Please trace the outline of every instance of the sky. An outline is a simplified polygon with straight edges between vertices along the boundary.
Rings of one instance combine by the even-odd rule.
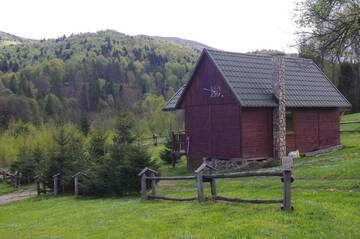
[[[9,33],[27,38],[40,39],[56,38],[63,35],[67,36],[73,33],[89,32],[110,29],[131,35],[143,34],[157,36],[168,36],[194,40],[222,50],[240,52],[245,52],[263,49],[275,49],[290,53],[298,52],[296,47],[292,47],[296,39],[295,34],[296,26],[294,22],[294,10],[296,0],[178,0],[31,0],[0,0],[0,30]]]

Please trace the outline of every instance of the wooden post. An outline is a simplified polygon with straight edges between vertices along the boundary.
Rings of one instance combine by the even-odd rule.
[[[146,175],[145,173],[141,175],[141,197],[144,201],[145,200],[147,199],[146,186]]]
[[[291,190],[292,176],[291,178],[293,167],[293,161],[292,157],[288,156],[290,157],[284,157],[282,158],[283,174],[283,178],[282,180],[284,185],[283,200],[283,205],[282,209],[286,211],[290,211],[293,210],[292,204],[291,201]]]
[[[287,211],[291,211],[292,210],[291,199],[291,171],[284,171],[284,180],[283,178],[284,184],[284,191],[283,206],[283,210]]]
[[[39,196],[41,192],[40,191],[40,183],[37,179],[36,183],[37,187],[37,195]]]
[[[215,178],[213,178],[210,180],[211,192],[211,196],[213,201],[217,200],[216,199],[216,195],[217,197],[216,192],[216,185]]]
[[[53,178],[53,192],[54,196],[58,196],[59,192],[59,179],[60,173],[58,173],[52,176]]]
[[[140,178],[141,176],[141,192],[140,190],[141,198],[144,200],[148,199],[146,187],[146,175],[149,171],[151,173],[151,177],[154,178],[157,173],[158,175],[158,172],[149,168],[145,167],[138,175]],[[153,196],[157,195],[156,194],[156,184],[155,179],[151,179],[152,193]]]
[[[201,169],[201,171],[197,173],[197,193],[198,201],[204,201],[204,196],[203,179],[203,172]]]
[[[53,191],[54,195],[54,196],[58,196],[58,176],[54,176],[53,179],[53,187],[54,193]]]
[[[204,177],[203,173],[206,168],[207,168],[210,170],[215,170],[215,168],[209,165],[205,162],[204,161],[195,171],[196,175],[197,174],[196,178],[197,182],[197,191],[198,199],[199,201],[203,201],[205,200],[204,191],[203,181]],[[213,187],[215,187],[215,184],[212,184],[212,194],[214,191],[216,195],[216,191],[217,190],[213,191]]]
[[[151,181],[152,195],[152,196],[156,196],[156,180],[152,178],[156,177],[155,176],[155,173],[151,173],[151,177],[152,177]]]
[[[78,198],[79,194],[79,174],[77,174],[76,176],[75,174],[74,181],[74,193],[76,198]]]
[[[21,171],[18,175],[18,186],[22,185],[21,184],[22,175]]]

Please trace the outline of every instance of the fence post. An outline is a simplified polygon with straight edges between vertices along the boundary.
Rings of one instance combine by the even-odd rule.
[[[45,182],[43,181],[42,180],[43,189],[42,190],[45,195],[47,193],[46,186]]]
[[[79,174],[76,174],[74,178],[74,194],[76,198],[78,198],[79,192],[79,179],[78,181],[79,177]]]
[[[197,174],[196,178],[197,184],[197,189],[198,201],[203,201],[205,200],[204,191],[204,177],[203,173],[206,168],[210,169],[211,170],[215,169],[215,168],[211,166],[204,162],[204,163],[199,166],[195,171],[196,175]],[[213,184],[213,185],[211,188],[213,188],[214,185],[215,186],[215,184]],[[213,189],[212,189],[212,193],[213,193]]]
[[[151,181],[152,195],[152,196],[156,196],[156,180],[154,179],[155,175],[154,173],[151,173],[151,177],[152,177]]]
[[[201,171],[197,173],[197,191],[198,201],[204,201],[203,183],[203,171]]]
[[[283,200],[283,204],[282,209],[286,211],[290,211],[294,209],[293,208],[291,201],[291,190],[292,176],[291,178],[293,167],[293,161],[292,157],[288,156],[282,158],[283,172],[283,176],[282,180],[284,185]]]
[[[148,199],[146,187],[147,187],[146,180],[146,175],[149,171],[151,173],[151,177],[155,177],[156,174],[158,174],[158,172],[149,168],[145,167],[138,175],[140,178],[141,176],[141,192],[140,190],[141,198],[144,200]],[[154,179],[151,179],[152,193],[153,196],[155,196],[156,192],[156,188],[155,183],[156,183]]]
[[[144,201],[145,200],[147,199],[146,186],[146,174],[142,174],[144,175],[141,175],[141,197]]]
[[[39,197],[40,193],[40,184],[39,180],[36,181],[37,189],[37,194]]]
[[[60,173],[53,175],[53,192],[54,196],[58,196],[58,184],[59,180],[58,175],[59,177]]]
[[[211,197],[214,202],[216,199],[217,194],[216,191],[216,183],[214,178],[212,178],[210,179],[211,193]]]
[[[74,175],[71,177],[74,178],[74,194],[77,199],[79,195],[79,177],[82,176],[86,176],[88,175],[84,173],[80,171],[78,172]]]

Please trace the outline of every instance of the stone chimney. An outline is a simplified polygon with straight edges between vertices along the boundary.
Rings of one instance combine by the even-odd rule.
[[[275,159],[281,159],[286,156],[286,111],[285,88],[285,72],[284,53],[277,53],[272,56],[273,66],[274,66],[273,87],[273,95],[277,102],[277,107],[273,111],[273,155]]]

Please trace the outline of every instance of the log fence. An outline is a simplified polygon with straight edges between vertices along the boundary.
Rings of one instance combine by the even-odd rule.
[[[344,121],[340,122],[340,125],[347,125],[360,124],[360,121],[356,120],[358,121],[354,120],[356,121]],[[340,132],[360,132],[360,129],[340,129]]]
[[[16,171],[13,172],[2,168],[0,168],[0,172],[1,180],[12,185],[17,188],[18,187],[20,186],[21,182],[22,174],[20,172]]]
[[[293,208],[291,200],[291,184],[294,180],[292,176],[293,166],[293,161],[292,157],[284,157],[282,160],[282,170],[274,171],[265,171],[261,172],[257,171],[240,172],[230,173],[212,173],[215,169],[204,162],[195,172],[196,175],[190,176],[175,176],[171,177],[165,176],[166,177],[155,176],[159,173],[149,168],[144,168],[138,175],[141,179],[141,197],[143,200],[154,199],[158,199],[176,201],[192,201],[197,200],[200,202],[205,201],[209,199],[215,201],[219,200],[232,202],[253,203],[263,204],[272,203],[281,203],[282,205],[281,209],[287,211],[293,211]],[[279,199],[253,199],[231,198],[217,195],[216,184],[216,179],[218,179],[252,177],[280,177],[283,185],[283,198]],[[196,187],[197,193],[196,197],[186,198],[177,198],[157,195],[156,186],[156,182],[161,180],[196,180]],[[211,197],[207,197],[204,193],[204,183],[210,183]],[[147,194],[148,181],[151,181],[151,195]],[[209,174],[205,174],[206,169],[209,170]]]

